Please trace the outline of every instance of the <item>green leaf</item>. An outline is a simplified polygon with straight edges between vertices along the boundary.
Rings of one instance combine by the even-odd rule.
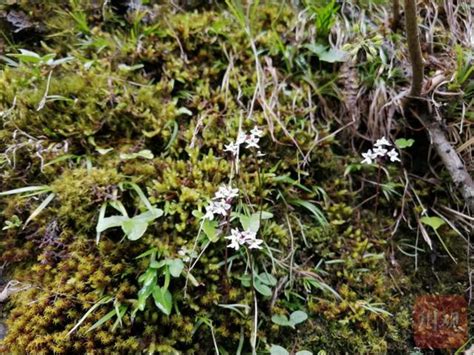
[[[113,151],[113,148],[105,148],[95,147],[96,151],[101,155],[104,155],[110,152],[111,151]]]
[[[50,193],[46,198],[31,214],[26,221],[24,225],[25,228],[27,224],[41,213],[41,211],[45,209],[48,205],[54,198],[55,197],[55,193]]]
[[[320,60],[326,62],[332,63],[339,62],[345,62],[347,59],[347,52],[337,49],[329,49],[329,50],[322,53],[318,55]]]
[[[262,283],[257,279],[255,279],[254,282],[254,287],[258,292],[264,296],[269,297],[272,295],[272,292],[270,288],[266,285]]]
[[[50,66],[55,66],[69,62],[75,60],[75,58],[71,56],[66,57],[55,60],[53,60],[54,56],[54,54],[52,58],[48,60],[46,64]],[[46,56],[42,58],[44,60]]]
[[[319,44],[308,44],[303,47],[307,48],[311,52],[319,56],[320,55],[327,51],[326,46]]]
[[[139,290],[138,294],[138,298],[137,303],[135,307],[134,314],[138,310],[143,311],[145,308],[148,297],[152,294],[153,290],[157,287],[156,284],[152,284],[144,287]]]
[[[141,188],[136,184],[134,182],[130,182],[123,185],[128,186],[129,186],[135,191],[142,202],[146,207],[150,211],[154,211],[156,208],[152,206],[150,202],[143,192]],[[163,210],[162,213],[163,215]],[[159,217],[162,215],[158,216]]]
[[[308,210],[314,217],[318,222],[321,225],[327,225],[328,222],[320,208],[308,201],[303,200],[299,199],[295,199],[287,201],[291,204],[299,206],[304,208]]]
[[[167,260],[167,262],[171,276],[175,277],[176,278],[180,276],[184,268],[184,264],[182,260],[180,259],[173,259],[171,260]]]
[[[304,322],[308,317],[308,316],[305,312],[301,311],[294,311],[290,316],[289,322],[294,325]]]
[[[22,49],[20,49],[20,54],[8,54],[8,56],[14,57],[19,59],[19,60],[23,62],[38,63],[42,61],[42,60],[41,56],[34,52],[28,50]]]
[[[151,210],[149,210],[138,215],[134,217],[132,217],[143,222],[149,223],[163,215],[163,210],[159,209],[160,208],[151,207]]]
[[[241,282],[242,286],[246,287],[250,287],[251,285],[251,276],[247,274],[245,274],[239,277],[239,278]]]
[[[260,227],[260,220],[269,219],[273,217],[273,214],[263,211],[262,212],[258,212],[251,214],[253,215],[248,216],[241,214],[239,214],[239,220],[244,230],[249,230],[254,232],[257,233]]]
[[[14,67],[18,67],[18,63],[7,57],[2,55],[0,55],[0,59],[1,59],[7,63],[7,65]]]
[[[87,333],[99,327],[106,322],[111,319],[116,315],[116,313],[115,309],[111,311],[104,316],[91,326],[86,332]]]
[[[76,324],[67,334],[68,335],[72,334],[75,330],[80,327],[80,326],[90,315],[96,309],[101,305],[112,301],[114,299],[113,298],[109,296],[105,296],[97,302],[92,306],[91,307]]]
[[[296,354],[294,355],[313,355],[313,353],[307,350],[303,350],[296,352]]]
[[[172,121],[168,121],[168,123],[164,126],[168,126],[170,124],[174,125],[173,126],[173,130],[170,139],[164,149],[165,151],[168,150],[176,139],[179,131],[179,127],[178,123],[174,120]]]
[[[272,176],[271,179],[273,182],[280,183],[287,183],[298,187],[301,189],[310,193],[314,192],[305,186],[299,183],[298,182],[287,175],[283,175],[281,176]]]
[[[122,222],[121,226],[128,239],[134,241],[140,239],[146,231],[148,224],[146,221],[136,218],[138,217],[133,217]]]
[[[125,64],[122,63],[118,65],[118,69],[123,72],[129,72],[137,70],[143,68],[144,66],[143,64],[139,64],[131,66],[129,66]]]
[[[211,242],[216,242],[219,238],[218,239],[217,227],[218,225],[217,221],[211,221],[207,219],[204,219],[202,223],[202,230],[203,230],[205,234]]]
[[[114,305],[114,309],[117,316],[117,319],[112,328],[112,331],[114,331],[118,325],[123,326],[123,324],[122,320],[125,314],[128,309],[128,306],[126,305],[120,305],[119,303],[115,303]]]
[[[153,292],[153,296],[155,303],[155,304],[164,314],[169,315],[171,314],[172,306],[172,296],[168,289],[165,290],[157,286],[157,287],[154,288]]]
[[[102,218],[99,217],[99,220],[97,225],[96,230],[99,233],[113,227],[118,227],[122,226],[123,223],[129,219],[128,217],[115,215],[117,216],[104,217]]]
[[[271,319],[273,323],[274,323],[281,326],[291,326],[289,321],[287,317],[284,315],[273,315]]]
[[[278,345],[272,344],[270,350],[270,354],[273,355],[289,355],[289,352],[284,348]]]
[[[260,273],[260,274],[256,276],[261,282],[269,286],[275,286],[277,283],[277,279],[272,275],[268,273]]]
[[[139,158],[149,159],[149,160],[154,158],[154,157],[153,153],[149,150],[142,150],[136,153],[121,153],[120,155],[120,159],[123,160],[129,160]]]
[[[121,201],[117,200],[110,200],[112,201],[108,201],[108,204],[119,212],[124,216],[128,218],[128,214],[124,206]]]
[[[182,107],[177,110],[178,115],[179,114],[182,114],[190,116],[194,115],[193,114],[190,110],[184,107]]]
[[[440,218],[435,216],[433,217],[428,217],[426,216],[419,219],[424,224],[429,226],[435,230],[435,231],[440,227],[445,224],[445,221],[444,220]]]
[[[343,62],[347,60],[348,53],[344,51],[337,49],[329,49],[325,46],[320,44],[310,44],[305,46],[309,51],[317,55],[321,61],[333,63],[336,62]]]
[[[44,165],[43,167],[46,167],[57,163],[60,162],[70,159],[80,158],[81,157],[73,154],[64,154],[52,160],[45,164]]]
[[[143,287],[148,287],[148,286],[156,284],[157,279],[157,275],[156,270],[152,268],[148,268],[139,278],[138,281],[143,284]]]
[[[151,248],[149,249],[138,256],[134,258],[137,259],[142,258],[153,254],[155,253],[156,255],[157,249],[155,248]]]
[[[414,144],[415,140],[413,139],[408,139],[400,138],[395,141],[396,146],[400,149],[404,149],[410,147]]]
[[[151,262],[150,263],[149,267],[151,268],[158,269],[164,266],[165,264],[166,266],[166,260],[157,261],[155,260]]]
[[[0,192],[0,196],[10,195],[15,194],[19,194],[27,192],[33,192],[42,193],[50,191],[52,189],[48,186],[29,186],[27,187],[26,187]]]

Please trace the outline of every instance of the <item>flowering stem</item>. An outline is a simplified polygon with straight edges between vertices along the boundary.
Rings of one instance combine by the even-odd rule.
[[[377,214],[379,199],[380,188],[381,172],[381,166],[379,162],[378,167],[377,179],[376,190],[376,196],[375,207],[375,211]]]
[[[252,255],[246,247],[246,250],[250,266],[251,274],[251,287],[253,295],[254,305],[254,319],[252,332],[250,341],[253,355],[256,354],[257,328],[258,330],[258,307],[255,287],[254,286],[254,261]]]

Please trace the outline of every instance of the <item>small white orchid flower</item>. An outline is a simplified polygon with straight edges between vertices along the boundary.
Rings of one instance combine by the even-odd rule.
[[[203,218],[212,221],[214,218],[214,207],[212,203],[205,207],[206,211],[206,212]]]
[[[378,139],[374,145],[375,147],[392,146],[392,144],[387,140],[385,136],[381,137],[383,138]]]
[[[243,232],[242,231],[242,235],[246,244],[247,244],[249,249],[260,249],[263,248],[259,245],[263,243],[263,242],[264,241],[256,238],[256,233],[252,231],[248,230]]]
[[[245,142],[247,144],[246,147],[247,148],[255,148],[259,149],[260,148],[258,144],[259,142],[259,137],[258,137],[251,135],[249,136],[248,136]]]
[[[228,247],[237,250],[239,250],[241,246],[247,245],[249,249],[261,249],[262,247],[260,246],[264,241],[256,238],[256,233],[252,231],[248,230],[244,231],[240,231],[237,229],[232,229],[230,236],[224,238],[231,241]]]
[[[218,190],[215,194],[214,199],[218,199],[229,200],[233,198],[238,196],[239,189],[237,188],[231,188],[233,187],[222,185],[224,186],[220,186]]]
[[[247,243],[249,249],[262,249],[262,247],[263,246],[259,245],[263,243],[263,240],[259,239],[255,239]]]
[[[236,143],[231,143],[225,146],[224,152],[225,151],[227,151],[231,153],[234,157],[238,155],[239,151],[239,147],[240,145]]]
[[[258,125],[257,127],[256,125],[250,132],[252,136],[259,137],[259,138],[263,136],[263,130],[259,129]]]
[[[236,250],[239,250],[241,245],[243,244],[243,241],[241,233],[238,229],[232,229],[231,231],[231,235],[226,237],[225,238],[225,239],[230,240],[230,244],[227,246],[230,248],[232,248]]]
[[[400,162],[401,160],[399,158],[398,152],[394,149],[390,150],[387,154],[389,157],[391,162],[396,162],[396,161]]]
[[[227,211],[231,208],[231,205],[222,200],[220,201],[215,201],[211,202],[211,204],[213,207],[213,213],[216,214],[223,215],[223,216],[227,215]]]
[[[379,146],[373,149],[373,153],[377,156],[382,157],[384,157],[388,151],[388,150],[382,147],[383,146]]]
[[[364,158],[364,160],[360,163],[365,164],[372,164],[374,159],[376,159],[377,155],[373,153],[371,149],[369,149],[366,153],[362,153],[362,155]]]
[[[206,212],[203,218],[206,219],[213,221],[215,215],[221,215],[226,216],[228,211],[231,207],[232,206],[225,201],[223,200],[218,200],[216,201],[211,201],[211,203],[207,206],[206,207]]]

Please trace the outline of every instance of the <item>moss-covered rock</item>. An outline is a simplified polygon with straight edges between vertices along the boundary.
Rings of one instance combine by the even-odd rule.
[[[7,277],[20,281],[28,288],[11,296],[6,305],[8,336],[0,343],[5,352],[24,353],[206,353],[216,345],[223,351],[250,352],[255,331],[257,352],[266,352],[273,343],[295,350],[362,353],[405,352],[412,348],[410,322],[413,295],[423,290],[409,258],[397,252],[395,243],[415,239],[413,232],[402,226],[394,236],[386,231],[397,222],[392,211],[400,209],[403,202],[396,198],[404,186],[391,183],[404,175],[398,168],[388,167],[381,177],[385,190],[380,191],[363,174],[374,180],[375,169],[360,167],[347,142],[332,133],[337,127],[337,108],[342,105],[334,83],[340,69],[339,64],[328,64],[307,51],[315,27],[299,29],[298,10],[285,3],[257,5],[247,31],[223,4],[188,6],[189,12],[163,1],[132,2],[112,1],[99,7],[95,1],[23,1],[0,5],[2,12],[22,11],[39,41],[31,41],[10,30],[5,53],[18,54],[18,47],[36,52],[38,58],[54,54],[49,60],[9,55],[0,75],[0,187],[2,191],[29,186],[45,186],[40,195],[14,194],[0,197],[1,222],[9,227],[0,232],[1,262],[5,262]],[[260,250],[226,248],[231,228],[237,228],[241,214],[248,217],[264,210],[257,232],[265,247]],[[202,216],[219,187],[228,184],[240,189],[232,213],[213,227],[204,224]],[[465,256],[456,245],[456,234],[446,243],[460,262],[457,267],[446,261],[443,287],[434,285],[430,290],[462,290]],[[138,240],[129,240],[126,226],[112,223],[103,229],[97,228],[103,218],[133,219],[149,213],[153,208],[163,209],[163,216],[147,222]],[[226,146],[256,126],[263,130],[258,151],[241,146],[238,164]],[[272,323],[272,314],[288,315],[301,309],[310,317],[295,329]],[[168,313],[165,296],[147,295],[140,310],[137,305],[151,282],[169,291],[172,299]],[[167,274],[172,261],[183,260],[184,270],[176,275]],[[420,198],[429,201],[431,193],[422,180],[416,187]],[[424,273],[431,272],[428,249],[419,258]],[[25,226],[25,222],[39,206],[45,207]],[[264,273],[267,284],[250,276]],[[365,177],[353,180],[350,171]],[[251,45],[257,46],[258,62]]]

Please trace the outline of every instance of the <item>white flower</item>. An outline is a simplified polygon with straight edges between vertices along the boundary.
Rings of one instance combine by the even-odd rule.
[[[214,199],[218,199],[229,200],[233,198],[238,196],[239,189],[237,188],[231,188],[233,187],[222,185],[224,186],[220,186],[218,190],[215,194]]]
[[[244,231],[240,231],[237,229],[232,229],[230,236],[224,238],[231,241],[228,247],[237,250],[239,250],[241,246],[247,245],[249,249],[260,249],[263,248],[259,245],[264,241],[256,238],[256,233],[252,231],[248,230]]]
[[[211,202],[212,207],[213,209],[213,213],[215,214],[219,214],[224,216],[227,215],[227,209],[228,211],[231,207],[232,206],[224,201],[220,200],[221,201],[215,201]]]
[[[392,145],[385,137],[384,135],[382,138],[378,139],[374,145],[375,147],[390,146]]]
[[[252,135],[249,135],[246,140],[245,143],[247,144],[246,148],[251,148],[253,147],[259,149],[259,145],[258,145],[260,138],[256,136]]]
[[[224,152],[225,151],[231,152],[233,156],[237,156],[239,151],[239,148],[240,144],[235,143],[231,143],[225,146]]]
[[[264,241],[256,238],[256,233],[252,231],[248,230],[243,232],[242,231],[242,235],[246,244],[248,245],[249,249],[260,249],[263,248],[259,245],[263,243],[263,242]]]
[[[205,207],[206,211],[206,213],[203,218],[212,221],[214,218],[214,207],[212,203]]]
[[[252,241],[248,242],[247,242],[249,250],[250,249],[261,249],[263,248],[259,245],[263,243],[263,240],[257,239],[253,239]]]
[[[251,135],[255,137],[259,137],[259,138],[263,136],[263,130],[259,129],[258,126],[256,126],[250,131]]]
[[[394,149],[393,149],[386,154],[389,156],[391,162],[395,162],[396,161],[400,162],[401,161],[398,156],[398,152]]]
[[[364,160],[360,163],[365,164],[372,164],[373,162],[377,157],[377,155],[373,153],[371,149],[369,149],[366,153],[362,153],[362,155],[364,158]]]
[[[377,156],[384,157],[388,151],[388,150],[380,146],[377,146],[377,147],[373,149],[373,153]]]
[[[227,216],[227,212],[231,207],[232,206],[225,201],[223,200],[218,200],[216,201],[211,201],[211,203],[207,206],[206,207],[206,212],[203,218],[205,219],[212,220],[214,219],[214,215],[220,215]]]
[[[232,248],[236,250],[239,250],[242,244],[243,245],[244,244],[244,240],[243,240],[241,232],[237,229],[232,229],[231,231],[231,235],[226,237],[225,238],[225,239],[230,240],[230,244],[227,246],[230,248]]]

